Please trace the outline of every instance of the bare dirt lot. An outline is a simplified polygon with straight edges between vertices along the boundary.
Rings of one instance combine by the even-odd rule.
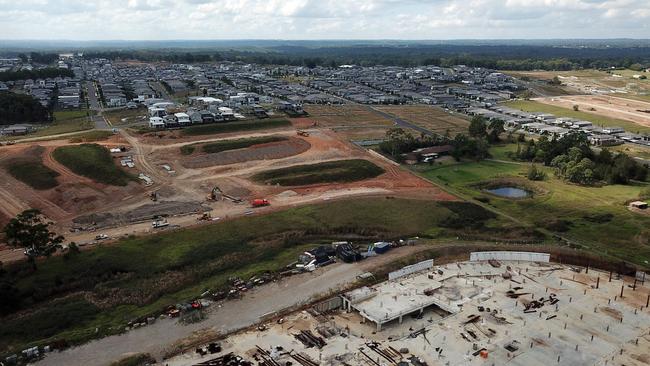
[[[572,109],[574,105],[578,105],[581,111],[600,115],[608,117],[621,119],[633,122],[650,128],[650,102],[645,102],[611,96],[601,95],[579,95],[575,96],[567,96],[533,99],[536,101],[551,105]]]
[[[308,105],[304,108],[309,114],[311,120],[317,121],[319,126],[328,127],[341,127],[345,126],[364,127],[389,127],[395,125],[392,121],[378,114],[373,112],[366,107],[361,105]]]
[[[217,153],[206,153],[193,156],[188,158],[182,163],[184,167],[191,168],[203,168],[213,166],[234,164],[257,160],[279,159],[299,154],[309,150],[310,144],[305,140],[292,137],[284,141],[281,141],[261,144],[242,149],[230,150]]]
[[[158,216],[166,216],[171,228],[200,224],[198,219],[203,212],[210,212],[209,221],[218,221],[244,215],[259,214],[287,207],[364,195],[402,196],[438,200],[452,200],[456,198],[377,154],[358,147],[348,141],[350,136],[322,125],[335,123],[331,116],[325,118],[325,122],[316,116],[292,120],[293,127],[252,133],[247,132],[197,136],[181,136],[178,131],[164,131],[156,134],[139,134],[125,130],[100,143],[107,147],[126,147],[126,152],[113,154],[116,164],[123,158],[132,157],[135,167],[125,169],[133,175],[144,174],[154,182],[148,186],[139,181],[130,183],[126,187],[109,186],[75,174],[52,158],[51,154],[56,147],[70,144],[68,140],[37,142],[1,147],[0,160],[19,156],[37,144],[43,148],[42,163],[58,173],[58,186],[51,189],[38,191],[13,178],[4,168],[0,168],[0,219],[5,221],[28,208],[38,208],[55,223],[55,229],[66,236],[67,241],[74,241],[85,247],[94,244],[98,230],[112,238],[156,231],[148,220]],[[341,184],[334,183],[292,187],[269,186],[253,182],[250,177],[255,174],[267,170],[321,162],[356,158],[369,160],[384,169],[385,173],[373,179]],[[188,156],[181,153],[181,146],[267,136],[281,136],[286,140],[211,154],[200,152]],[[365,114],[371,113],[374,120],[364,122],[359,116],[349,127],[371,129],[381,119],[381,134],[390,122],[364,108]],[[20,252],[0,249],[0,258],[6,262],[23,258]],[[248,202],[256,198],[267,198],[272,206],[253,209]],[[228,197],[218,201],[212,201],[207,198],[216,186]],[[306,137],[296,134],[296,128],[307,131]],[[349,107],[352,116],[358,107]]]
[[[452,115],[442,109],[435,107],[423,105],[405,105],[403,106],[385,106],[377,107],[377,109],[390,114],[436,133],[441,134],[445,134],[448,130],[452,137],[457,133],[466,132],[469,125],[469,121],[463,118]]]

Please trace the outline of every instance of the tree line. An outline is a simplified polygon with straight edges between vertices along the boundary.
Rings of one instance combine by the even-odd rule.
[[[11,81],[33,79],[43,79],[61,77],[74,77],[74,72],[68,69],[52,68],[43,68],[41,69],[28,70],[10,71],[0,72],[0,81],[6,82],[7,81]]]
[[[45,107],[36,99],[30,95],[22,94],[18,94],[7,92],[0,92],[0,125],[8,125],[18,123],[37,123],[50,122],[52,118],[49,110]]]
[[[535,162],[553,167],[557,176],[570,182],[585,185],[591,185],[601,182],[612,184],[628,184],[631,180],[646,181],[648,173],[648,167],[638,162],[631,157],[623,153],[613,153],[607,149],[603,149],[599,152],[594,151],[590,146],[585,134],[578,132],[573,132],[558,138],[550,138],[543,136],[536,141],[531,139],[519,145],[512,157],[517,160]]]
[[[543,46],[517,46],[495,45],[491,46],[451,45],[412,45],[408,47],[392,45],[359,46],[315,47],[281,46],[270,47],[265,51],[253,51],[232,49],[224,50],[207,50],[203,49],[191,50],[112,50],[88,52],[83,57],[117,60],[165,61],[179,63],[211,62],[218,61],[237,61],[268,65],[282,65],[314,67],[336,67],[342,64],[353,64],[361,66],[374,66],[378,65],[410,67],[423,65],[450,66],[462,64],[468,66],[514,70],[568,70],[584,68],[635,67],[650,67],[650,47],[588,48],[563,48]]]

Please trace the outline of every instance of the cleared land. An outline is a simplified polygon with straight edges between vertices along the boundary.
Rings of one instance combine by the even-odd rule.
[[[241,140],[225,141],[202,145],[201,149],[204,153],[200,154],[184,159],[183,166],[189,168],[204,168],[213,166],[226,165],[251,161],[271,159],[279,159],[296,155],[309,150],[310,144],[304,140],[291,137],[292,138],[275,137],[264,137]],[[180,151],[183,153],[183,146]]]
[[[120,109],[111,111],[107,111],[103,112],[103,116],[109,121],[111,125],[116,126],[122,126],[144,124],[148,123],[147,113],[147,109],[141,108],[143,109]]]
[[[276,136],[270,136],[268,137],[261,137],[255,138],[241,139],[230,141],[225,141],[206,144],[201,146],[202,151],[206,153],[216,153],[229,150],[239,149],[251,147],[257,145],[269,143],[282,141],[286,141],[288,139],[286,137]]]
[[[620,70],[602,71],[591,69],[587,70],[561,71],[525,71],[521,72],[517,71],[505,72],[511,75],[518,77],[524,76],[536,80],[551,81],[556,75],[562,83],[562,86],[555,87],[569,92],[573,94],[615,94],[620,97],[650,101],[650,80],[636,79],[634,75],[650,75],[641,71],[627,70]]]
[[[110,131],[100,130],[94,130],[86,132],[74,135],[74,137],[70,138],[69,143],[80,143],[82,142],[87,143],[92,142],[103,141],[107,139],[114,134]]]
[[[253,176],[253,180],[266,184],[286,186],[294,186],[327,183],[344,183],[358,181],[379,176],[384,173],[384,170],[371,162],[366,160],[358,159],[356,160],[349,160],[326,162],[308,165],[302,165],[262,172]]]
[[[544,228],[557,233],[588,249],[640,264],[650,261],[650,217],[629,211],[626,206],[627,202],[637,199],[648,186],[647,184],[616,185],[607,185],[600,187],[588,187],[569,184],[554,177],[552,169],[537,166],[547,171],[547,180],[536,182],[528,181],[525,177],[529,165],[513,162],[484,161],[455,164],[424,170],[424,176],[466,197],[486,202],[491,206],[525,224]],[[488,194],[482,190],[486,183],[499,182],[503,186],[521,186],[533,188],[537,193],[530,198],[515,200],[503,198]]]
[[[403,106],[382,106],[376,107],[377,109],[390,114],[441,135],[448,133],[452,137],[459,133],[465,133],[469,125],[469,120],[450,114],[439,108],[430,106],[405,105]]]
[[[518,100],[505,103],[507,106],[529,112],[551,113],[558,117],[569,117],[592,122],[595,125],[603,127],[621,127],[630,132],[636,132],[645,133],[650,132],[650,126],[645,126],[626,120],[598,114],[584,111],[586,108],[581,108],[584,110],[574,111],[571,106],[566,108],[564,107],[546,104],[539,101],[534,101]]]
[[[413,235],[455,237],[457,231],[448,225],[450,219],[459,220],[463,214],[479,217],[492,227],[512,225],[483,212],[481,207],[461,202],[439,202],[416,200],[374,198],[340,201],[285,210],[262,216],[242,218],[221,223],[144,237],[132,237],[122,240],[116,245],[103,246],[67,257],[56,256],[40,263],[37,272],[27,271],[28,263],[18,263],[7,267],[7,280],[14,284],[18,292],[16,309],[32,309],[18,316],[4,317],[0,323],[0,353],[23,348],[28,344],[40,344],[62,339],[72,344],[109,334],[120,333],[127,321],[162,311],[167,306],[196,297],[207,289],[216,290],[224,287],[229,277],[236,276],[247,278],[268,270],[279,270],[292,261],[309,246],[304,244],[348,239],[372,241]]]
[[[204,135],[224,133],[258,130],[276,128],[287,127],[291,126],[291,122],[286,119],[267,119],[265,120],[257,120],[221,123],[206,125],[201,125],[189,127],[182,130],[182,134],[188,136]]]
[[[127,173],[116,166],[109,152],[105,147],[95,144],[81,144],[83,145],[65,146],[59,147],[54,150],[53,156],[57,161],[77,174],[87,177],[101,183],[112,185],[123,186],[127,185],[132,178]]]
[[[565,108],[571,108],[575,105],[579,106],[580,110],[589,115],[603,116],[605,118],[616,118],[622,120],[631,122],[638,125],[636,130],[632,129],[631,131],[636,131],[643,127],[645,131],[650,130],[650,102],[635,101],[616,97],[606,96],[580,95],[582,96],[567,96],[548,98],[539,98],[534,100],[542,103]]]
[[[358,127],[390,127],[394,125],[392,121],[376,113],[364,106],[358,105],[307,105],[303,108],[310,114],[309,120],[317,122],[318,126],[329,127],[347,127],[351,126]]]

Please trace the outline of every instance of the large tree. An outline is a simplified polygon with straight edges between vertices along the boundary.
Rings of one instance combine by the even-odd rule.
[[[14,218],[5,226],[4,231],[8,242],[11,246],[24,248],[29,261],[32,263],[34,270],[36,269],[36,258],[43,256],[49,256],[61,247],[64,237],[59,235],[49,230],[50,223],[46,222],[44,217],[38,209],[30,209],[19,214]]]

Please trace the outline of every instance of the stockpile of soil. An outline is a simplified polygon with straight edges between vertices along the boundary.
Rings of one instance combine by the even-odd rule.
[[[209,206],[205,206],[199,202],[164,201],[160,202],[147,204],[140,206],[133,210],[119,213],[104,212],[80,216],[73,220],[74,224],[83,228],[90,227],[103,228],[144,221],[153,219],[157,217],[187,214],[198,212],[204,212],[212,210]]]
[[[302,153],[308,150],[311,146],[307,141],[296,138],[289,138],[288,140],[257,145],[247,148],[227,151],[211,154],[204,154],[191,157],[185,160],[182,165],[188,168],[203,168],[221,165],[227,165],[249,161],[271,159],[278,159],[288,157]]]

